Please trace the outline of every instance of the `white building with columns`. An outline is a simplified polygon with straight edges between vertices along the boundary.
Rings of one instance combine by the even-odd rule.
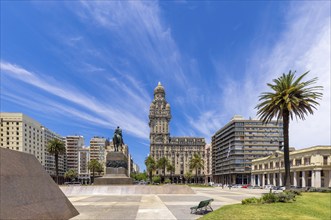
[[[290,167],[291,185],[301,187],[314,187],[318,188],[323,187],[331,187],[331,146],[315,146],[308,148],[302,149],[290,152]],[[274,185],[283,186],[284,184],[284,176],[285,172],[284,163],[284,156],[282,151],[277,151],[269,156],[253,160],[252,162],[251,185],[256,186]]]

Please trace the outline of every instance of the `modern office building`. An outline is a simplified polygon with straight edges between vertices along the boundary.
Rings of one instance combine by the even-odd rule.
[[[205,149],[204,167],[205,179],[205,183],[208,184],[209,182],[213,182],[212,173],[212,157],[211,144],[206,144]]]
[[[106,145],[107,139],[102,137],[94,136],[96,137],[91,138],[90,143],[90,160],[95,159],[102,163],[104,163],[106,155]]]
[[[172,176],[175,183],[181,183],[185,182],[185,174],[191,171],[189,167],[189,162],[193,155],[197,154],[204,158],[205,151],[204,153],[206,143],[204,138],[192,137],[171,137],[170,134],[169,125],[171,118],[171,111],[170,104],[166,101],[164,88],[159,82],[158,85],[154,90],[154,98],[150,106],[149,118],[150,136],[150,154],[156,161],[165,156],[175,168],[175,172],[172,174],[166,170],[165,176],[169,178]],[[199,168],[198,172],[199,182],[204,183],[204,170]],[[163,175],[163,170],[156,170],[156,175]],[[195,175],[195,170],[193,170],[193,175]]]
[[[82,148],[78,150],[78,179],[80,183],[86,184],[90,183],[90,172],[88,168],[88,164],[90,160],[90,152],[89,148],[83,147]]]
[[[297,150],[290,152],[290,182],[292,186],[307,187],[331,187],[331,146],[315,146],[313,147]],[[256,159],[252,161],[252,170],[251,181],[252,185],[264,186],[267,185],[273,185],[284,186],[284,180],[285,171],[284,164],[284,155],[282,151],[275,151],[272,155],[265,157]]]
[[[9,113],[4,112],[0,113],[1,127],[1,137],[0,146],[4,148],[23,152],[33,154],[38,160],[49,174],[55,179],[55,163],[54,156],[49,154],[47,151],[47,145],[49,141],[55,138],[64,141],[63,137],[50,130],[43,126],[37,121],[33,119],[22,113]],[[63,178],[63,175],[66,170],[66,162],[65,155],[59,155],[59,181],[61,182]]]
[[[67,163],[67,170],[72,169],[76,171],[78,174],[78,165],[79,155],[79,151],[84,145],[84,137],[82,136],[75,135],[73,136],[67,136],[65,139],[66,145]]]
[[[283,135],[282,122],[272,121],[268,124],[264,124],[259,120],[245,119],[241,116],[234,116],[231,121],[215,133],[212,137],[212,166],[213,180],[215,183],[230,184],[248,184],[251,180],[251,160],[269,155],[279,149],[283,142]]]
[[[132,173],[140,173],[140,169],[138,164],[134,163],[133,164],[132,169]]]
[[[56,175],[55,162],[55,156],[50,154],[45,149],[45,166],[44,166],[47,172],[55,179]],[[44,140],[44,145],[46,148],[50,140],[57,139],[59,140],[65,144],[65,138],[58,134],[44,127],[43,126]],[[62,182],[62,178],[67,169],[67,166],[66,153],[58,156],[58,166],[59,182]]]

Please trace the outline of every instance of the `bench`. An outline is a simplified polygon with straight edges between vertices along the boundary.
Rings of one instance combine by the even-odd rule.
[[[203,210],[203,211],[207,211],[208,207],[212,212],[213,210],[211,206],[211,202],[215,200],[211,199],[208,199],[208,200],[199,201],[201,202],[197,205],[199,206],[195,206],[190,208],[191,210],[191,215],[192,213],[194,214]]]

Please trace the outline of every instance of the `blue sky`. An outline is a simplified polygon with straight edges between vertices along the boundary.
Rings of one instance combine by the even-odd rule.
[[[134,160],[144,169],[143,161],[149,152],[148,110],[153,97],[153,90],[159,81],[165,86],[167,101],[171,104],[172,116],[170,131],[172,136],[192,136],[205,137],[208,143],[215,132],[228,122],[236,114],[255,119],[259,93],[268,90],[266,83],[290,70],[296,70],[298,74],[311,70],[307,78],[319,77],[318,84],[324,86],[324,96],[317,111],[305,121],[292,121],[290,127],[290,145],[298,149],[315,145],[330,144],[330,11],[331,7],[328,1],[309,2],[299,1],[255,1],[249,2],[207,1],[100,1],[96,2],[78,1],[1,1],[1,112],[23,112],[61,135],[83,135],[87,146],[92,136],[112,137],[115,126],[120,126]]]

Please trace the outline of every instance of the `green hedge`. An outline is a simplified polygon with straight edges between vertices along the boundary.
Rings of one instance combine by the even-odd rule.
[[[249,198],[242,200],[242,203],[243,205],[248,204],[255,204],[268,203],[272,203],[283,202],[283,203],[295,201],[296,194],[297,195],[301,195],[301,193],[299,194],[295,193],[291,191],[284,191],[286,192],[278,193],[267,193],[263,195],[260,199],[255,197]]]

